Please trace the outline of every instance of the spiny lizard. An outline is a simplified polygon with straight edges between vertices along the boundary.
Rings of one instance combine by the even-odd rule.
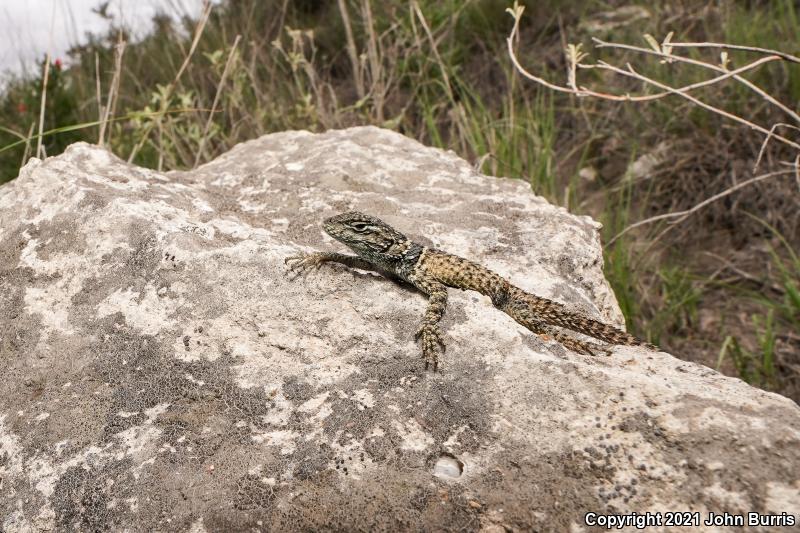
[[[447,301],[447,287],[476,291],[491,298],[493,305],[533,332],[543,336],[550,335],[567,348],[582,354],[593,355],[597,352],[608,353],[608,349],[599,345],[579,340],[552,326],[576,331],[612,344],[653,346],[617,328],[569,310],[561,304],[530,294],[515,286],[498,274],[476,263],[434,248],[422,246],[375,217],[358,212],[348,212],[324,220],[324,228],[327,233],[353,250],[357,255],[348,255],[332,252],[319,252],[290,256],[285,259],[291,272],[301,273],[312,267],[318,268],[325,262],[336,262],[358,269],[376,271],[406,281],[427,295],[429,302],[421,325],[416,335],[420,340],[426,370],[431,365],[436,372],[440,353],[445,349],[438,323],[445,313]]]

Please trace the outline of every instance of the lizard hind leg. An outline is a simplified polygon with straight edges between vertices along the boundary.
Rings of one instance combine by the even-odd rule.
[[[580,340],[561,331],[557,328],[547,324],[542,320],[538,318],[531,308],[524,300],[518,299],[509,299],[504,302],[500,308],[519,323],[538,335],[545,338],[551,337],[568,349],[581,354],[594,356],[599,353],[609,355],[610,351],[606,348],[600,345]]]
[[[607,347],[597,344],[580,340],[565,333],[555,330],[555,328],[546,328],[546,334],[551,336],[558,342],[568,349],[581,354],[594,356],[601,354],[609,356],[611,352]]]

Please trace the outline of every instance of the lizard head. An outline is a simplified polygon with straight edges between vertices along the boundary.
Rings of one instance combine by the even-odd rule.
[[[405,251],[410,243],[408,238],[377,218],[360,212],[346,212],[324,220],[324,229],[332,237],[346,245],[359,255],[371,260],[383,260],[400,259],[400,254]]]

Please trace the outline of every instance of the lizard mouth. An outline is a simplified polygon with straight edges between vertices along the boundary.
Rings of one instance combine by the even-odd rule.
[[[326,219],[323,224],[323,228],[326,233],[332,237],[337,240],[342,240],[340,239],[341,233],[341,228],[334,222],[330,219]]]

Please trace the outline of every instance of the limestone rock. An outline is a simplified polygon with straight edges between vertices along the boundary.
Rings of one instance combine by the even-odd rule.
[[[285,132],[247,142],[194,171],[163,174],[127,164],[98,147],[78,143],[59,156],[26,164],[18,178],[0,190],[0,530],[260,531],[319,530],[584,530],[584,514],[633,511],[796,512],[800,507],[800,411],[792,401],[666,354],[620,346],[608,357],[581,356],[531,334],[478,295],[453,290],[443,328],[448,347],[438,374],[425,373],[414,336],[426,299],[408,287],[373,274],[330,265],[294,281],[286,277],[282,258],[301,250],[342,248],[321,231],[322,218],[353,208],[379,216],[413,238],[482,263],[536,294],[560,301],[608,322],[622,324],[619,308],[604,278],[596,223],[547,204],[523,182],[482,176],[453,154],[423,146],[396,133],[369,127],[321,133]]]

